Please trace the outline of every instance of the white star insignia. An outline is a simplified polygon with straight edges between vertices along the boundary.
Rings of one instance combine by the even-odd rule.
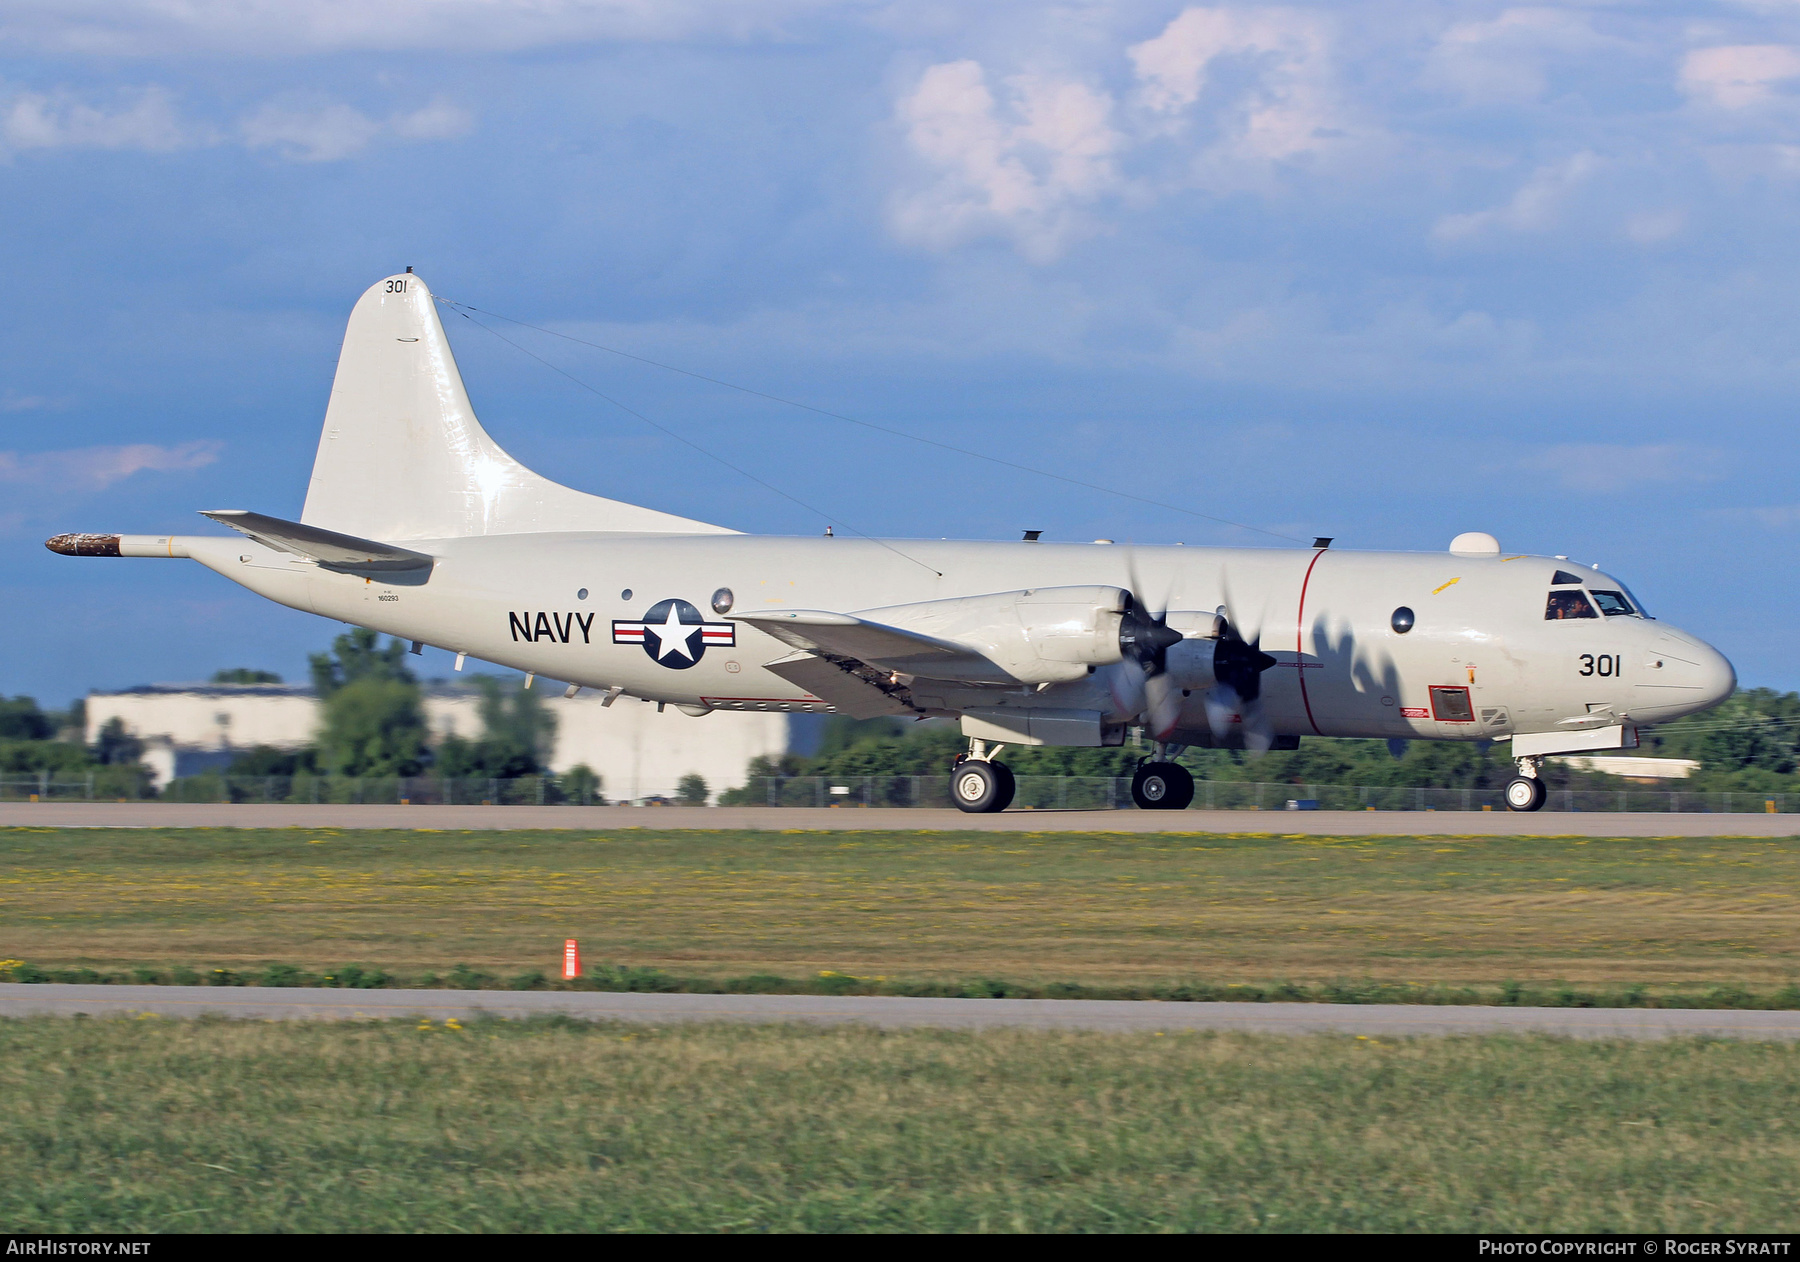
[[[692,638],[703,630],[699,624],[685,624],[680,621],[677,607],[671,606],[662,625],[645,623],[647,629],[658,636],[660,649],[658,661],[674,653],[692,661],[697,659],[691,649]]]

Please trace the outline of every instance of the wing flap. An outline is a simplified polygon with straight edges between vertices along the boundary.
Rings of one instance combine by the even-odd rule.
[[[819,697],[842,713],[858,719],[895,715],[909,715],[917,713],[905,700],[905,690],[896,687],[887,689],[865,677],[868,668],[844,659],[837,660],[804,649],[765,665],[765,669]]]

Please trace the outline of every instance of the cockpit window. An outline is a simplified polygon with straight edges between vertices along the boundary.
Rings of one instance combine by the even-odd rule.
[[[1622,591],[1638,616],[1650,620],[1653,616],[1648,613],[1640,599],[1636,597],[1634,593],[1622,586]]]
[[[1572,585],[1577,585],[1581,583],[1581,579],[1565,571],[1557,570],[1551,581],[1553,586]]]
[[[1603,614],[1608,617],[1634,614],[1636,612],[1623,593],[1616,591],[1592,590],[1591,596]]]
[[[1553,591],[1549,594],[1545,616],[1546,620],[1562,620],[1598,617],[1584,594],[1578,590]]]

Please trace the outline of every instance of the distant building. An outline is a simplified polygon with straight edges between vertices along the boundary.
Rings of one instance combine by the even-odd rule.
[[[586,692],[572,699],[557,695],[546,702],[558,725],[549,767],[558,773],[583,763],[601,775],[605,795],[614,800],[674,795],[680,777],[694,772],[704,778],[713,794],[742,784],[750,758],[814,746],[819,716],[753,712],[715,712],[698,718],[625,697],[605,707],[600,693]],[[86,703],[87,739],[91,744],[109,721],[117,717],[127,733],[145,742],[144,760],[159,788],[171,779],[224,768],[234,757],[259,745],[290,751],[312,743],[320,721],[318,699],[309,687],[273,684],[152,684],[115,692],[90,694]],[[481,736],[480,693],[472,685],[440,682],[423,685],[425,715],[433,743],[452,734],[472,739]]]

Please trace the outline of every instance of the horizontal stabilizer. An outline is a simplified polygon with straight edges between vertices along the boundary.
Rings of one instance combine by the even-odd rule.
[[[331,567],[365,571],[404,571],[430,567],[434,561],[431,555],[396,546],[242,510],[203,510],[202,514],[266,546]]]

